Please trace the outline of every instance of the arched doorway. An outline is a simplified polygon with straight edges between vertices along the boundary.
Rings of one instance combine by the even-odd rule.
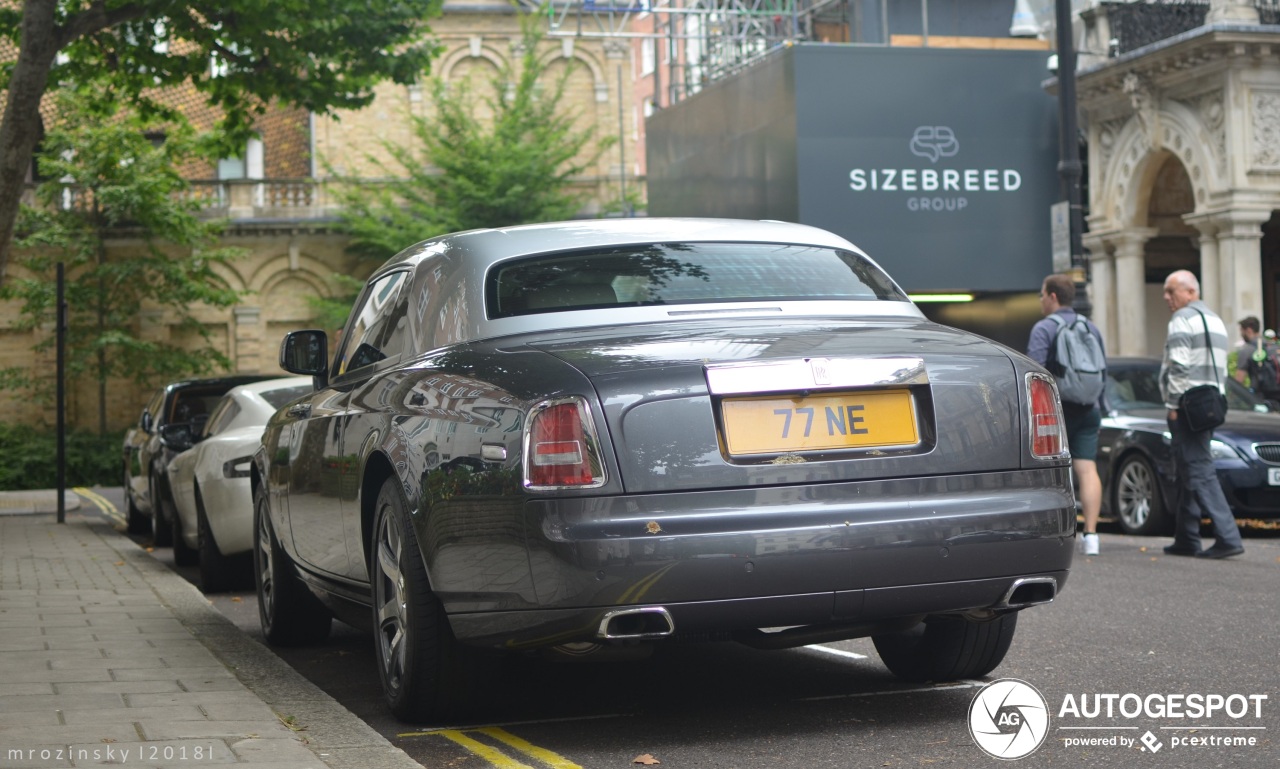
[[[1164,341],[1169,314],[1163,299],[1163,283],[1169,274],[1180,269],[1190,270],[1199,277],[1201,272],[1200,253],[1197,245],[1198,231],[1183,219],[1195,211],[1195,199],[1191,180],[1182,162],[1173,153],[1164,153],[1151,182],[1146,209],[1146,225],[1156,233],[1144,245],[1144,278],[1147,311],[1146,337],[1150,354],[1158,355]]]

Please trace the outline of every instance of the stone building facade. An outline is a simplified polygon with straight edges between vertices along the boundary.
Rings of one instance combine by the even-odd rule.
[[[1114,355],[1161,355],[1169,312],[1162,298],[1163,280],[1174,269],[1189,269],[1200,277],[1204,301],[1223,317],[1230,330],[1243,316],[1257,316],[1271,329],[1280,324],[1280,25],[1259,15],[1275,3],[1246,0],[1215,0],[1203,6],[1203,22],[1127,52],[1117,28],[1118,14],[1154,10],[1101,2],[1086,11],[1078,92],[1081,117],[1088,133],[1088,225],[1083,242],[1090,251],[1092,314]]]
[[[197,314],[238,373],[278,373],[278,343],[284,332],[313,325],[308,296],[338,297],[344,290],[333,276],[341,274],[363,279],[372,266],[346,253],[346,238],[333,228],[338,212],[330,187],[333,175],[355,175],[375,183],[386,175],[371,158],[388,159],[384,141],[403,145],[413,141],[410,116],[429,115],[431,88],[427,80],[411,86],[380,85],[375,101],[364,109],[329,117],[277,110],[261,123],[261,146],[246,148],[245,178],[208,179],[215,169],[196,171],[192,189],[208,216],[228,220],[222,244],[244,249],[248,254],[219,273],[228,286],[247,293],[235,308],[197,310]],[[630,46],[605,39],[548,38],[540,45],[552,78],[572,66],[563,107],[577,115],[579,127],[595,126],[597,137],[617,136],[620,144],[604,154],[594,169],[576,181],[586,200],[580,216],[600,215],[619,198],[622,185],[636,190],[635,168],[625,169],[620,160],[637,156],[630,78],[615,78],[619,66],[630,72]],[[431,26],[443,49],[428,75],[454,83],[468,78],[476,95],[482,95],[504,63],[518,65],[522,51],[520,18],[511,4],[494,0],[449,0]],[[52,331],[51,327],[33,333],[16,331],[17,304],[0,303],[0,368],[23,365],[51,378],[55,369],[53,353],[32,353],[32,346]],[[121,429],[133,423],[151,393],[122,381],[108,387],[108,428]],[[96,382],[68,382],[68,425],[93,429],[98,404]],[[0,393],[0,422],[54,423],[53,407],[30,403],[20,393]],[[180,341],[163,309],[141,307],[137,317],[137,332],[146,339]],[[122,238],[110,244],[111,258],[124,258],[138,245]]]

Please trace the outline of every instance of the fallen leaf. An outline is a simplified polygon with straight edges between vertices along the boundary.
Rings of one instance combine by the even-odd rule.
[[[233,602],[242,602],[243,600],[240,596],[235,596],[231,598],[232,603]]]
[[[124,561],[118,561],[113,564],[117,566],[122,566],[124,565]]]
[[[145,548],[145,551],[149,553],[153,553],[154,551],[154,547],[149,546]]]
[[[650,754],[646,753],[636,757],[632,762],[633,764],[652,765],[660,764],[660,761]]]

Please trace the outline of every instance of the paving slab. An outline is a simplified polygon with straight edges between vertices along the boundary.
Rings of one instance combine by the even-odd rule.
[[[48,512],[53,493],[0,492],[0,730],[0,769],[129,765],[154,767],[233,766],[254,769],[420,769],[420,765],[216,611],[196,588],[156,560],[104,520],[78,513],[78,497],[61,524]]]

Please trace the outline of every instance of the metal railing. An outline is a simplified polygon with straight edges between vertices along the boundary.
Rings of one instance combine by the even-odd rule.
[[[1145,0],[1138,2],[1105,2],[1100,4],[1105,11],[1112,40],[1110,54],[1114,57],[1195,29],[1205,24],[1210,7],[1208,0]],[[1254,0],[1253,5],[1258,10],[1261,24],[1280,24],[1280,0]]]

